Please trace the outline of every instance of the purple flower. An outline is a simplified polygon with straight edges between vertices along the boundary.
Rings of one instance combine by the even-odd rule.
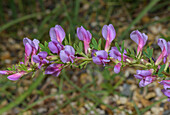
[[[115,39],[116,33],[116,32],[112,24],[108,24],[110,25],[104,25],[102,29],[102,34],[105,40],[106,40],[105,51],[107,51],[108,52],[112,41]]]
[[[68,45],[66,45],[63,51],[62,49],[60,52],[60,58],[63,63],[65,63],[71,61],[73,63],[75,58],[74,54],[75,56],[75,51],[73,47]]]
[[[9,76],[7,78],[10,80],[16,81],[17,80],[21,77],[27,73],[25,71],[21,71],[21,72],[16,73]]]
[[[56,25],[56,26],[51,28],[49,33],[50,35],[51,40],[53,41],[57,41],[62,44],[63,39],[64,41],[65,36],[65,32],[61,26],[60,25]]]
[[[146,34],[142,33],[137,30],[133,31],[130,35],[130,38],[135,42],[138,44],[137,54],[139,54],[140,51],[141,53],[144,46],[145,45],[148,38],[148,36]]]
[[[117,63],[114,67],[114,71],[115,73],[119,73],[120,71],[120,69],[122,64],[121,63]]]
[[[102,64],[105,66],[106,62],[107,63],[111,61],[107,59],[108,57],[108,55],[106,51],[104,50],[99,50],[101,51],[96,51],[96,56],[92,57],[94,63],[99,65]]]
[[[4,70],[0,70],[0,74],[5,75],[9,75],[15,73],[12,71]]]
[[[48,46],[52,53],[56,53],[59,54],[62,49],[63,51],[64,47],[61,43],[60,43],[57,41],[53,41],[49,42]]]
[[[31,54],[31,61],[33,64],[33,55],[37,55],[36,54],[38,50],[39,46],[38,43],[39,45],[39,40],[35,39],[32,41],[30,39],[26,38],[24,38],[23,41],[25,48],[25,63],[26,65],[29,61],[30,56]]]
[[[47,52],[43,51],[39,53],[37,54],[39,55],[33,55],[33,60],[35,63],[39,63],[38,69],[39,68],[40,69],[43,64],[46,64],[50,62],[46,59],[46,58],[48,54]]]
[[[139,84],[140,87],[144,87],[149,84],[153,82],[156,78],[157,77],[152,75],[153,70],[152,69],[150,70],[138,70],[136,71],[136,75],[134,75],[136,78],[141,80]]]
[[[163,89],[161,90],[164,94],[165,95],[168,97],[168,101],[170,102],[170,90],[167,90]]]
[[[93,49],[91,53],[91,57],[94,57],[96,52],[99,51],[94,49]]]
[[[110,51],[108,52],[110,52],[109,55],[109,56],[115,58],[113,59],[118,59],[118,61],[121,61],[121,54],[118,50],[117,47],[112,47]],[[128,56],[124,55],[125,54],[127,53],[125,49],[123,55],[123,61],[125,61],[127,57]],[[120,47],[120,49],[121,49],[121,48]]]
[[[45,73],[46,74],[52,74],[52,75],[57,77],[60,73],[62,69],[62,66],[65,64],[59,64],[55,63],[50,65],[46,68]]]
[[[92,36],[90,32],[89,31],[84,29],[82,25],[81,27],[78,27],[77,30],[77,35],[79,39],[79,40],[84,41],[84,46],[85,52],[87,55],[88,52],[89,44],[91,40]]]
[[[156,61],[155,64],[158,65],[162,62],[163,58],[165,61],[168,54],[168,47],[169,47],[167,42],[165,42],[167,41],[161,38],[159,39],[158,40],[158,44],[160,47],[162,51],[160,55]]]
[[[164,89],[167,90],[165,89],[170,89],[170,80],[163,80],[160,82],[158,82],[162,85],[164,85]]]

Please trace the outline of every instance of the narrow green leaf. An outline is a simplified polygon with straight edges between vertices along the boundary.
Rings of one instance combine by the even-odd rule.
[[[83,46],[82,42],[79,42],[79,48],[80,54],[83,50]]]
[[[158,72],[158,74],[160,74],[164,71],[165,65],[164,63],[162,66],[161,64],[161,67]]]
[[[121,47],[122,48],[121,52],[123,55],[124,52],[124,48],[125,50],[124,46],[124,42],[123,40]]]
[[[115,46],[116,46],[119,52],[121,52],[120,48],[117,42],[115,42]]]
[[[96,38],[92,38],[92,44],[94,48],[94,49],[98,49],[98,45],[96,40],[94,39]]]
[[[99,39],[98,44],[98,50],[101,50],[101,47],[102,39]]]

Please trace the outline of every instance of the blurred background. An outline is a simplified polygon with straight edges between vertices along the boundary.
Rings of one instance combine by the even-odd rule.
[[[76,35],[76,28],[82,26],[89,30],[96,39],[102,38],[101,31],[104,24],[113,24],[116,30],[116,39],[113,41],[117,41],[120,43],[125,39],[125,47],[131,49],[135,49],[137,46],[129,37],[131,31],[136,29],[147,34],[149,38],[147,44],[154,48],[154,52],[155,60],[159,55],[161,50],[157,45],[157,41],[160,37],[170,41],[170,0],[86,0],[0,0],[0,69],[2,70],[15,64],[22,60],[24,56],[24,48],[22,40],[25,36],[31,39],[39,39],[41,43],[48,42],[50,41],[49,34],[49,29],[57,24],[61,25],[67,34],[66,37],[70,36],[72,41],[78,43],[79,41]],[[91,114],[95,115],[98,114],[102,115],[106,114],[115,115],[138,114],[153,115],[170,115],[170,105],[161,91],[161,86],[157,83],[153,83],[144,88],[139,88],[138,84],[138,80],[133,77],[137,68],[124,68],[121,73],[117,74],[114,73],[112,68],[105,69],[101,66],[95,66],[95,64],[89,64],[86,69],[82,69],[68,68],[64,70],[59,77],[48,76],[44,76],[41,71],[36,73],[35,77],[31,78],[31,74],[25,76],[20,80],[15,82],[7,80],[6,76],[0,76],[0,114],[8,115],[15,114],[34,115],[42,114],[40,115],[61,114],[67,115],[74,114]],[[104,47],[104,39],[102,44]]]

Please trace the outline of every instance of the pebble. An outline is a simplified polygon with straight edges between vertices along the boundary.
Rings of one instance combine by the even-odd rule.
[[[39,108],[38,111],[38,113],[42,113],[47,111],[47,108]]]
[[[105,113],[105,111],[98,108],[96,110],[100,115],[104,115]]]
[[[52,88],[51,91],[52,95],[53,94],[57,92],[57,89],[56,88]]]
[[[10,59],[6,59],[5,61],[4,59],[5,64],[11,64],[12,61]]]
[[[154,114],[155,115],[160,115],[161,111],[163,111],[163,108],[157,107],[152,107],[151,110]]]
[[[126,104],[128,99],[125,97],[120,97],[120,104]]]
[[[160,88],[158,87],[154,89],[156,93],[157,96],[160,97],[163,95]]]
[[[163,115],[170,115],[170,110],[167,110],[163,112]]]
[[[79,109],[81,114],[85,114],[86,112],[85,107],[84,109],[83,107]]]
[[[6,52],[1,53],[1,60],[3,60],[11,58],[10,54],[7,50]]]
[[[151,115],[151,111],[148,111],[143,114],[145,115]]]
[[[133,91],[138,87],[136,85],[132,84],[130,88],[131,91]]]
[[[96,27],[97,26],[97,22],[92,22],[91,25],[92,27]]]
[[[155,92],[151,92],[149,93],[144,97],[147,99],[148,99],[152,98],[156,96]]]
[[[131,86],[130,85],[125,83],[124,85],[123,83],[123,89],[122,94],[128,97],[132,94],[132,91],[130,89]]]

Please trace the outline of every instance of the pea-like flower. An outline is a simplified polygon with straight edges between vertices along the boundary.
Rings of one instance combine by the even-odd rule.
[[[11,75],[7,77],[9,80],[15,81],[22,77],[22,76],[26,74],[26,72],[24,71],[22,71]]]
[[[166,90],[169,89],[170,91],[170,80],[163,80],[160,82],[158,82],[162,85],[164,85],[164,89]]]
[[[0,74],[5,75],[9,75],[15,72],[12,71],[6,70],[0,70]]]
[[[163,90],[161,90],[164,94],[164,95],[168,97],[168,100],[166,100],[170,102],[170,90],[161,89]]]
[[[130,38],[135,42],[138,44],[137,53],[138,55],[141,51],[142,53],[142,50],[144,46],[145,45],[148,38],[148,36],[144,33],[142,33],[137,30],[133,31],[130,35]]]
[[[105,66],[106,62],[107,63],[111,61],[107,59],[108,57],[108,53],[104,50],[99,50],[101,51],[97,51],[96,50],[95,55],[97,55],[92,57],[94,63],[99,65],[102,64]]]
[[[109,52],[109,56],[115,58],[113,59],[118,59],[118,61],[121,61],[121,56],[122,54],[118,51],[117,47],[112,47],[110,51]],[[124,62],[127,58],[127,56],[125,54],[127,53],[125,49],[123,55],[123,60]],[[120,47],[120,49],[121,49],[121,48]]]
[[[63,51],[62,49],[60,52],[60,58],[63,63],[65,63],[71,61],[73,63],[75,58],[74,54],[75,56],[75,51],[73,47],[69,45],[66,45]]]
[[[63,39],[64,41],[65,36],[65,32],[61,26],[60,25],[56,25],[56,26],[51,28],[49,33],[50,35],[51,40],[53,41],[57,41],[62,44]]]
[[[166,59],[169,64],[169,58],[170,56],[167,56],[170,55],[169,47],[170,48],[169,44],[170,44],[170,42],[166,42],[166,40],[162,39],[162,38],[158,39],[158,44],[160,47],[162,51],[160,55],[158,58],[155,63],[156,65],[159,65],[162,62],[162,60],[164,60],[164,62],[166,62]],[[167,59],[168,59],[168,60]]]
[[[170,102],[170,80],[163,80],[160,82],[158,82],[162,85],[164,85],[164,89],[161,90],[164,94],[165,95],[168,97],[168,101]]]
[[[53,41],[49,42],[48,46],[52,53],[56,53],[59,54],[62,49],[63,51],[64,47],[61,43],[60,43],[57,41]]]
[[[33,64],[33,55],[36,55],[37,52],[39,47],[39,40],[35,39],[32,41],[29,39],[28,38],[24,38],[23,41],[25,48],[25,63],[26,65],[29,61],[30,55],[31,57],[31,61]]]
[[[141,80],[139,84],[140,87],[144,87],[149,84],[153,82],[156,78],[156,76],[152,75],[153,70],[152,69],[150,70],[137,70],[136,73],[138,74],[134,75],[136,78]]]
[[[46,68],[45,73],[46,74],[51,74],[56,77],[59,76],[60,73],[62,69],[62,66],[65,64],[59,64],[55,63],[50,65]]]
[[[77,35],[79,39],[80,40],[84,42],[84,47],[86,55],[88,52],[89,47],[90,49],[89,44],[90,42],[92,37],[91,33],[87,30],[83,28],[85,27],[82,26],[80,27],[78,27],[77,30]]]
[[[121,63],[117,63],[114,67],[114,71],[115,73],[119,73],[121,68],[122,63],[121,65]]]
[[[33,60],[35,63],[39,63],[38,69],[39,68],[40,69],[44,63],[45,64],[49,63],[49,62],[46,58],[48,54],[47,52],[43,51],[39,53],[38,54],[33,56]]]
[[[112,24],[108,24],[110,25],[104,25],[102,29],[102,34],[104,38],[106,41],[105,47],[105,51],[107,51],[108,52],[110,48],[111,42],[115,39],[116,33],[116,32]]]

